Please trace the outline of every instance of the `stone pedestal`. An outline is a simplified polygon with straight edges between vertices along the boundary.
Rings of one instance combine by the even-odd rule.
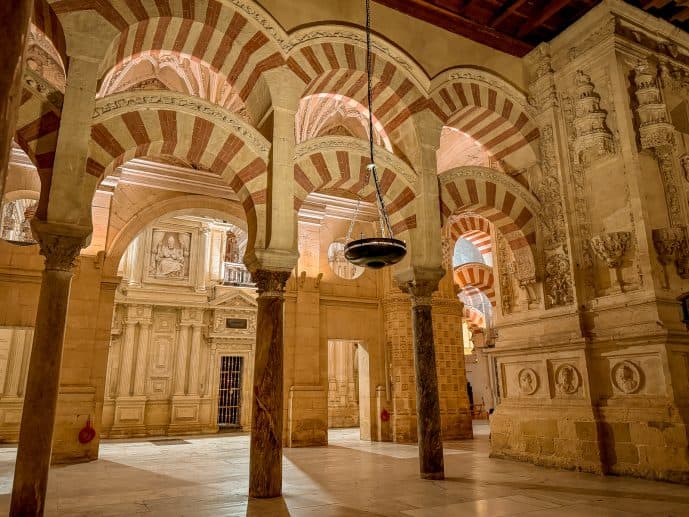
[[[283,309],[285,284],[290,275],[288,271],[257,270],[253,275],[258,287],[258,303],[252,414],[252,427],[250,453],[250,475],[249,496],[254,497],[277,497],[281,495],[282,481],[283,362]]]
[[[115,402],[113,425],[109,433],[109,437],[114,438],[119,438],[141,436],[146,436],[145,416],[146,402],[146,396],[119,396]]]
[[[437,286],[437,282],[415,282],[408,286],[412,302],[412,318],[417,408],[417,419],[419,446],[420,472],[422,479],[444,479],[444,466],[441,430],[440,408],[434,342],[433,337],[432,306],[431,295]]]
[[[13,487],[10,515],[43,515],[51,453],[67,312],[74,264],[90,230],[66,225],[49,224],[34,220],[33,225],[34,235],[38,238],[45,260],[31,356],[29,366]]]
[[[327,392],[320,386],[292,386],[289,391],[288,424],[288,447],[324,446],[328,445],[327,397]]]
[[[172,398],[170,422],[168,429],[168,434],[172,435],[179,434],[195,434],[201,432],[200,413],[200,399],[198,395],[187,395],[183,396],[179,395]]]

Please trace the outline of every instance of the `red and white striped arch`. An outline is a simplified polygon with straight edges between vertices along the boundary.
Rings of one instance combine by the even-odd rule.
[[[470,213],[452,217],[450,229],[450,236],[453,242],[456,242],[459,238],[463,238],[472,243],[479,251],[483,255],[491,255],[492,251],[492,241],[490,223],[487,219],[476,214]]]
[[[539,131],[524,95],[511,85],[497,77],[483,71],[464,69],[454,69],[435,79],[429,107],[444,124],[457,129],[480,143],[493,159],[506,164],[513,169],[520,169],[532,164],[537,160],[537,150],[534,142],[539,138]]]
[[[294,206],[297,211],[309,193],[325,190],[343,190],[359,196],[369,202],[375,202],[375,193],[372,180],[368,176],[366,168],[370,161],[367,144],[361,140],[349,137],[321,137],[297,146],[294,170],[295,190]],[[417,224],[413,201],[416,196],[414,189],[414,173],[409,166],[383,148],[377,148],[376,152],[379,177],[391,224],[395,235],[416,228]]]
[[[481,263],[472,263],[464,264],[454,268],[454,279],[456,284],[463,290],[472,287],[484,293],[490,302],[492,306],[496,306],[496,297],[494,287],[494,278],[493,271],[491,267]]]
[[[250,229],[264,217],[267,193],[267,164],[269,145],[265,138],[240,118],[202,101],[169,92],[134,94],[128,92],[98,101],[93,121],[87,168],[87,173],[92,176],[94,189],[103,177],[113,172],[115,168],[136,157],[153,156],[169,156],[189,163],[196,167],[216,174],[227,182],[238,196],[245,210]],[[256,234],[256,245],[262,245],[262,234]]]
[[[491,222],[496,230],[502,233],[517,260],[530,270],[535,271],[534,251],[537,239],[538,217],[541,211],[540,203],[526,188],[505,174],[481,167],[466,166],[444,172],[439,175],[440,185],[440,205],[443,224],[452,216],[467,212],[475,213]]]
[[[31,21],[35,27],[43,33],[52,43],[62,62],[63,68],[66,72],[68,65],[67,46],[64,31],[56,13],[49,3],[45,0],[34,0],[34,9]]]
[[[342,95],[365,105],[367,88],[366,73],[366,50],[364,33],[349,27],[325,26],[296,32],[292,37],[295,44],[288,54],[287,65],[304,85],[304,96],[322,93]],[[408,157],[413,155],[417,146],[416,130],[412,115],[425,109],[427,105],[423,73],[408,57],[383,40],[374,37],[373,58],[373,111],[394,144]]]
[[[486,322],[485,315],[478,309],[472,306],[464,305],[463,312],[463,319],[467,324],[470,330],[485,329],[486,327]]]
[[[103,77],[110,70],[145,51],[157,50],[174,52],[189,56],[208,64],[209,68],[225,77],[246,104],[253,120],[260,120],[270,106],[270,96],[262,74],[284,64],[284,56],[279,41],[286,41],[286,36],[282,30],[259,5],[253,2],[233,3],[221,0],[159,0],[144,2],[137,0],[114,0],[94,2],[86,0],[77,0],[66,2],[58,2],[55,6],[57,14],[64,14],[91,9],[98,13],[118,31],[103,62],[101,72]]]
[[[40,218],[45,218],[46,214],[51,179],[55,157],[62,110],[63,94],[53,86],[29,70],[24,71],[23,84],[14,139],[36,167],[42,184],[41,195],[38,206],[37,213]]]

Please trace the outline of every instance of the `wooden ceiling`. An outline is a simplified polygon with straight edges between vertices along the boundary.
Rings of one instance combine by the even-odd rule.
[[[601,0],[373,0],[378,3],[384,5],[507,53],[521,57],[541,42],[550,40],[569,26],[597,4]],[[629,4],[639,7],[658,17],[663,18],[689,32],[689,0],[626,0]]]

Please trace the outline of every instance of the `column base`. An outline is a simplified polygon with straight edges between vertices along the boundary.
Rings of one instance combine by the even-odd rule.
[[[24,399],[19,397],[10,397],[4,396],[0,401],[0,440],[4,443],[16,443],[19,438],[19,431],[21,422],[21,418]]]
[[[287,447],[301,447],[328,446],[328,421],[327,392],[320,386],[291,386],[289,394],[287,437]]]

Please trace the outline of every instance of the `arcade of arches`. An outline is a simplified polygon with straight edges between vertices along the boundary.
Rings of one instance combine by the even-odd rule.
[[[27,26],[24,67],[13,99],[16,112],[3,180],[0,255],[0,440],[19,443],[12,506],[41,514],[50,463],[74,463],[98,459],[100,439],[214,433],[231,426],[251,432],[250,496],[269,497],[280,495],[282,447],[327,446],[329,427],[359,426],[361,440],[418,443],[421,477],[443,479],[443,440],[472,439],[472,417],[490,418],[490,456],[589,472],[689,483],[689,338],[681,299],[689,290],[689,35],[618,0],[605,0],[549,42],[538,45],[524,57],[514,57],[376,4],[374,8],[373,110],[376,159],[393,229],[410,251],[395,268],[366,272],[343,260],[343,243],[360,201],[354,236],[375,234],[377,216],[373,186],[366,173],[368,147],[363,13],[357,2],[205,0],[67,2],[36,0],[33,12],[12,11],[18,27]]]

